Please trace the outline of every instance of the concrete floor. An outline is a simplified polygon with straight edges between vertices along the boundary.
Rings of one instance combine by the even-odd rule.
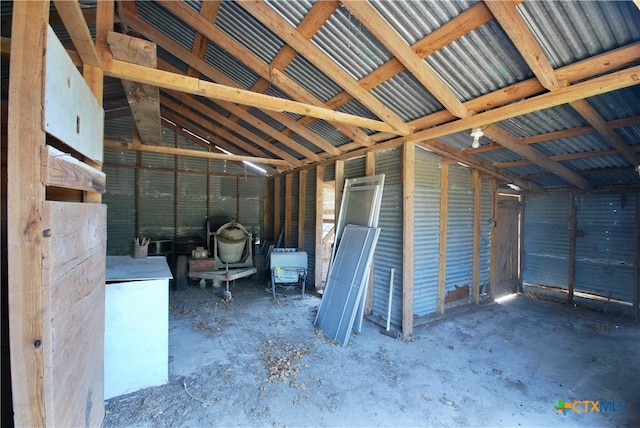
[[[631,319],[575,306],[533,299],[520,295],[505,302],[457,308],[444,318],[417,328],[409,340],[396,340],[381,334],[378,326],[365,320],[362,334],[352,336],[347,347],[339,347],[312,326],[320,299],[309,294],[302,300],[298,290],[281,290],[275,302],[262,286],[237,281],[231,302],[222,302],[219,289],[190,287],[186,291],[170,292],[170,383],[111,399],[106,404],[105,427],[144,426],[248,426],[292,427],[299,426],[511,426],[640,426],[640,325]],[[556,409],[560,400],[575,407],[564,414]]]

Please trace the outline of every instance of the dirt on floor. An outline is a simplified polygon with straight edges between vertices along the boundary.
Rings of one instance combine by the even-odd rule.
[[[272,300],[270,291],[249,281],[237,281],[231,302],[223,301],[220,289],[190,287],[184,291],[170,291],[169,324],[169,383],[107,400],[104,427],[208,427],[257,426],[280,427],[315,426],[384,426],[581,426],[640,427],[640,325],[623,314],[602,313],[577,306],[536,300],[520,295],[506,302],[456,308],[451,315],[416,328],[412,337],[397,340],[380,333],[380,327],[366,320],[360,335],[353,335],[344,349],[312,325],[321,298],[308,294],[302,300],[298,290],[280,289],[276,300]]]

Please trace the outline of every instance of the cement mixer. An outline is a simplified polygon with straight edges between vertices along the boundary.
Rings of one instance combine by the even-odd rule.
[[[229,283],[238,279],[251,276],[258,271],[254,266],[252,236],[243,225],[234,221],[230,221],[222,225],[212,234],[210,228],[210,222],[207,222],[207,236],[213,239],[206,239],[210,248],[206,249],[200,247],[193,251],[191,260],[188,261],[188,275],[187,271],[187,256],[179,256],[176,265],[176,276],[178,281],[182,280],[186,281],[187,276],[192,279],[199,279],[201,288],[205,288],[207,280],[211,280],[214,288],[220,287],[222,282],[226,282],[226,289],[223,295],[225,300],[231,300],[232,296],[229,287]]]

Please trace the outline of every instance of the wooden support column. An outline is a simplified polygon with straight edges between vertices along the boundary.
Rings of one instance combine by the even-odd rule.
[[[284,208],[285,212],[284,227],[284,247],[289,248],[292,244],[291,240],[292,224],[292,202],[293,180],[293,174],[285,174],[285,197]]]
[[[375,267],[375,256],[372,262],[370,272],[369,281],[365,301],[365,305],[364,312],[368,315],[372,313],[373,309],[373,295]],[[367,152],[365,156],[365,176],[371,176],[375,175],[375,152]]]
[[[448,221],[448,179],[449,163],[441,158],[440,161],[440,213],[439,248],[438,286],[437,295],[437,313],[444,314],[446,276],[447,249]]]
[[[472,282],[472,304],[479,305],[480,275],[480,250],[481,228],[482,206],[482,183],[479,171],[473,168],[472,173],[472,186],[474,194],[474,206],[473,229],[473,249]]]
[[[277,176],[273,178],[274,182],[273,215],[274,245],[277,245],[280,235],[283,230],[283,225],[281,225],[281,180],[281,176]]]
[[[490,238],[490,265],[489,278],[491,297],[493,301],[493,293],[492,289],[496,286],[497,275],[499,260],[498,248],[499,248],[497,240],[498,238],[497,233],[497,227],[491,227]],[[492,202],[491,218],[496,222],[498,218],[498,182],[493,177],[489,179],[489,186],[491,194],[491,204]]]
[[[414,302],[414,294],[415,222],[415,143],[404,143],[402,155],[403,213],[403,244],[402,287],[402,333],[405,338],[413,332]]]
[[[633,308],[632,310],[634,318],[637,320],[639,316],[640,290],[640,193],[636,193],[635,216],[635,250],[634,254],[635,266],[634,273]]]
[[[9,208],[7,212],[9,333],[12,393],[15,426],[40,427],[45,425],[43,335],[42,238],[42,204],[45,198],[45,189],[42,183],[40,157],[46,138],[40,119],[43,115],[43,86],[44,56],[49,15],[49,1],[18,2],[13,4],[9,91],[7,134],[7,203]]]
[[[299,174],[299,195],[298,218],[298,249],[304,250],[306,242],[305,241],[305,230],[306,208],[306,204],[307,196],[306,192],[307,182],[307,178],[308,170],[300,170],[298,174]]]
[[[263,188],[263,221],[261,242],[267,239],[273,239],[273,226],[272,211],[273,201],[270,197],[269,189],[274,181],[273,179],[265,180]]]
[[[344,160],[337,160],[335,163],[335,194],[334,225],[337,229],[338,218],[340,211],[344,188],[344,184],[345,180],[344,175]]]
[[[316,291],[323,289],[322,277],[323,259],[322,255],[323,251],[322,241],[323,235],[323,196],[324,174],[324,166],[320,165],[316,165],[316,178],[315,201],[316,205],[315,210],[315,254],[314,252],[315,265],[314,269],[315,273],[315,287]]]
[[[574,298],[575,280],[576,238],[576,208],[574,202],[574,194],[570,193],[568,202],[569,206],[569,216],[568,220],[569,226],[569,235],[570,241],[568,265],[568,290],[567,303],[572,303]]]

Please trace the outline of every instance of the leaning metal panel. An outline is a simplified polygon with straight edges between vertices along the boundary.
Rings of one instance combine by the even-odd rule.
[[[368,275],[376,245],[381,229],[352,225],[348,225],[344,231],[342,242],[337,252],[333,269],[329,275],[324,294],[315,321],[315,325],[324,331],[326,335],[334,340],[344,347],[347,343],[368,281]]]

